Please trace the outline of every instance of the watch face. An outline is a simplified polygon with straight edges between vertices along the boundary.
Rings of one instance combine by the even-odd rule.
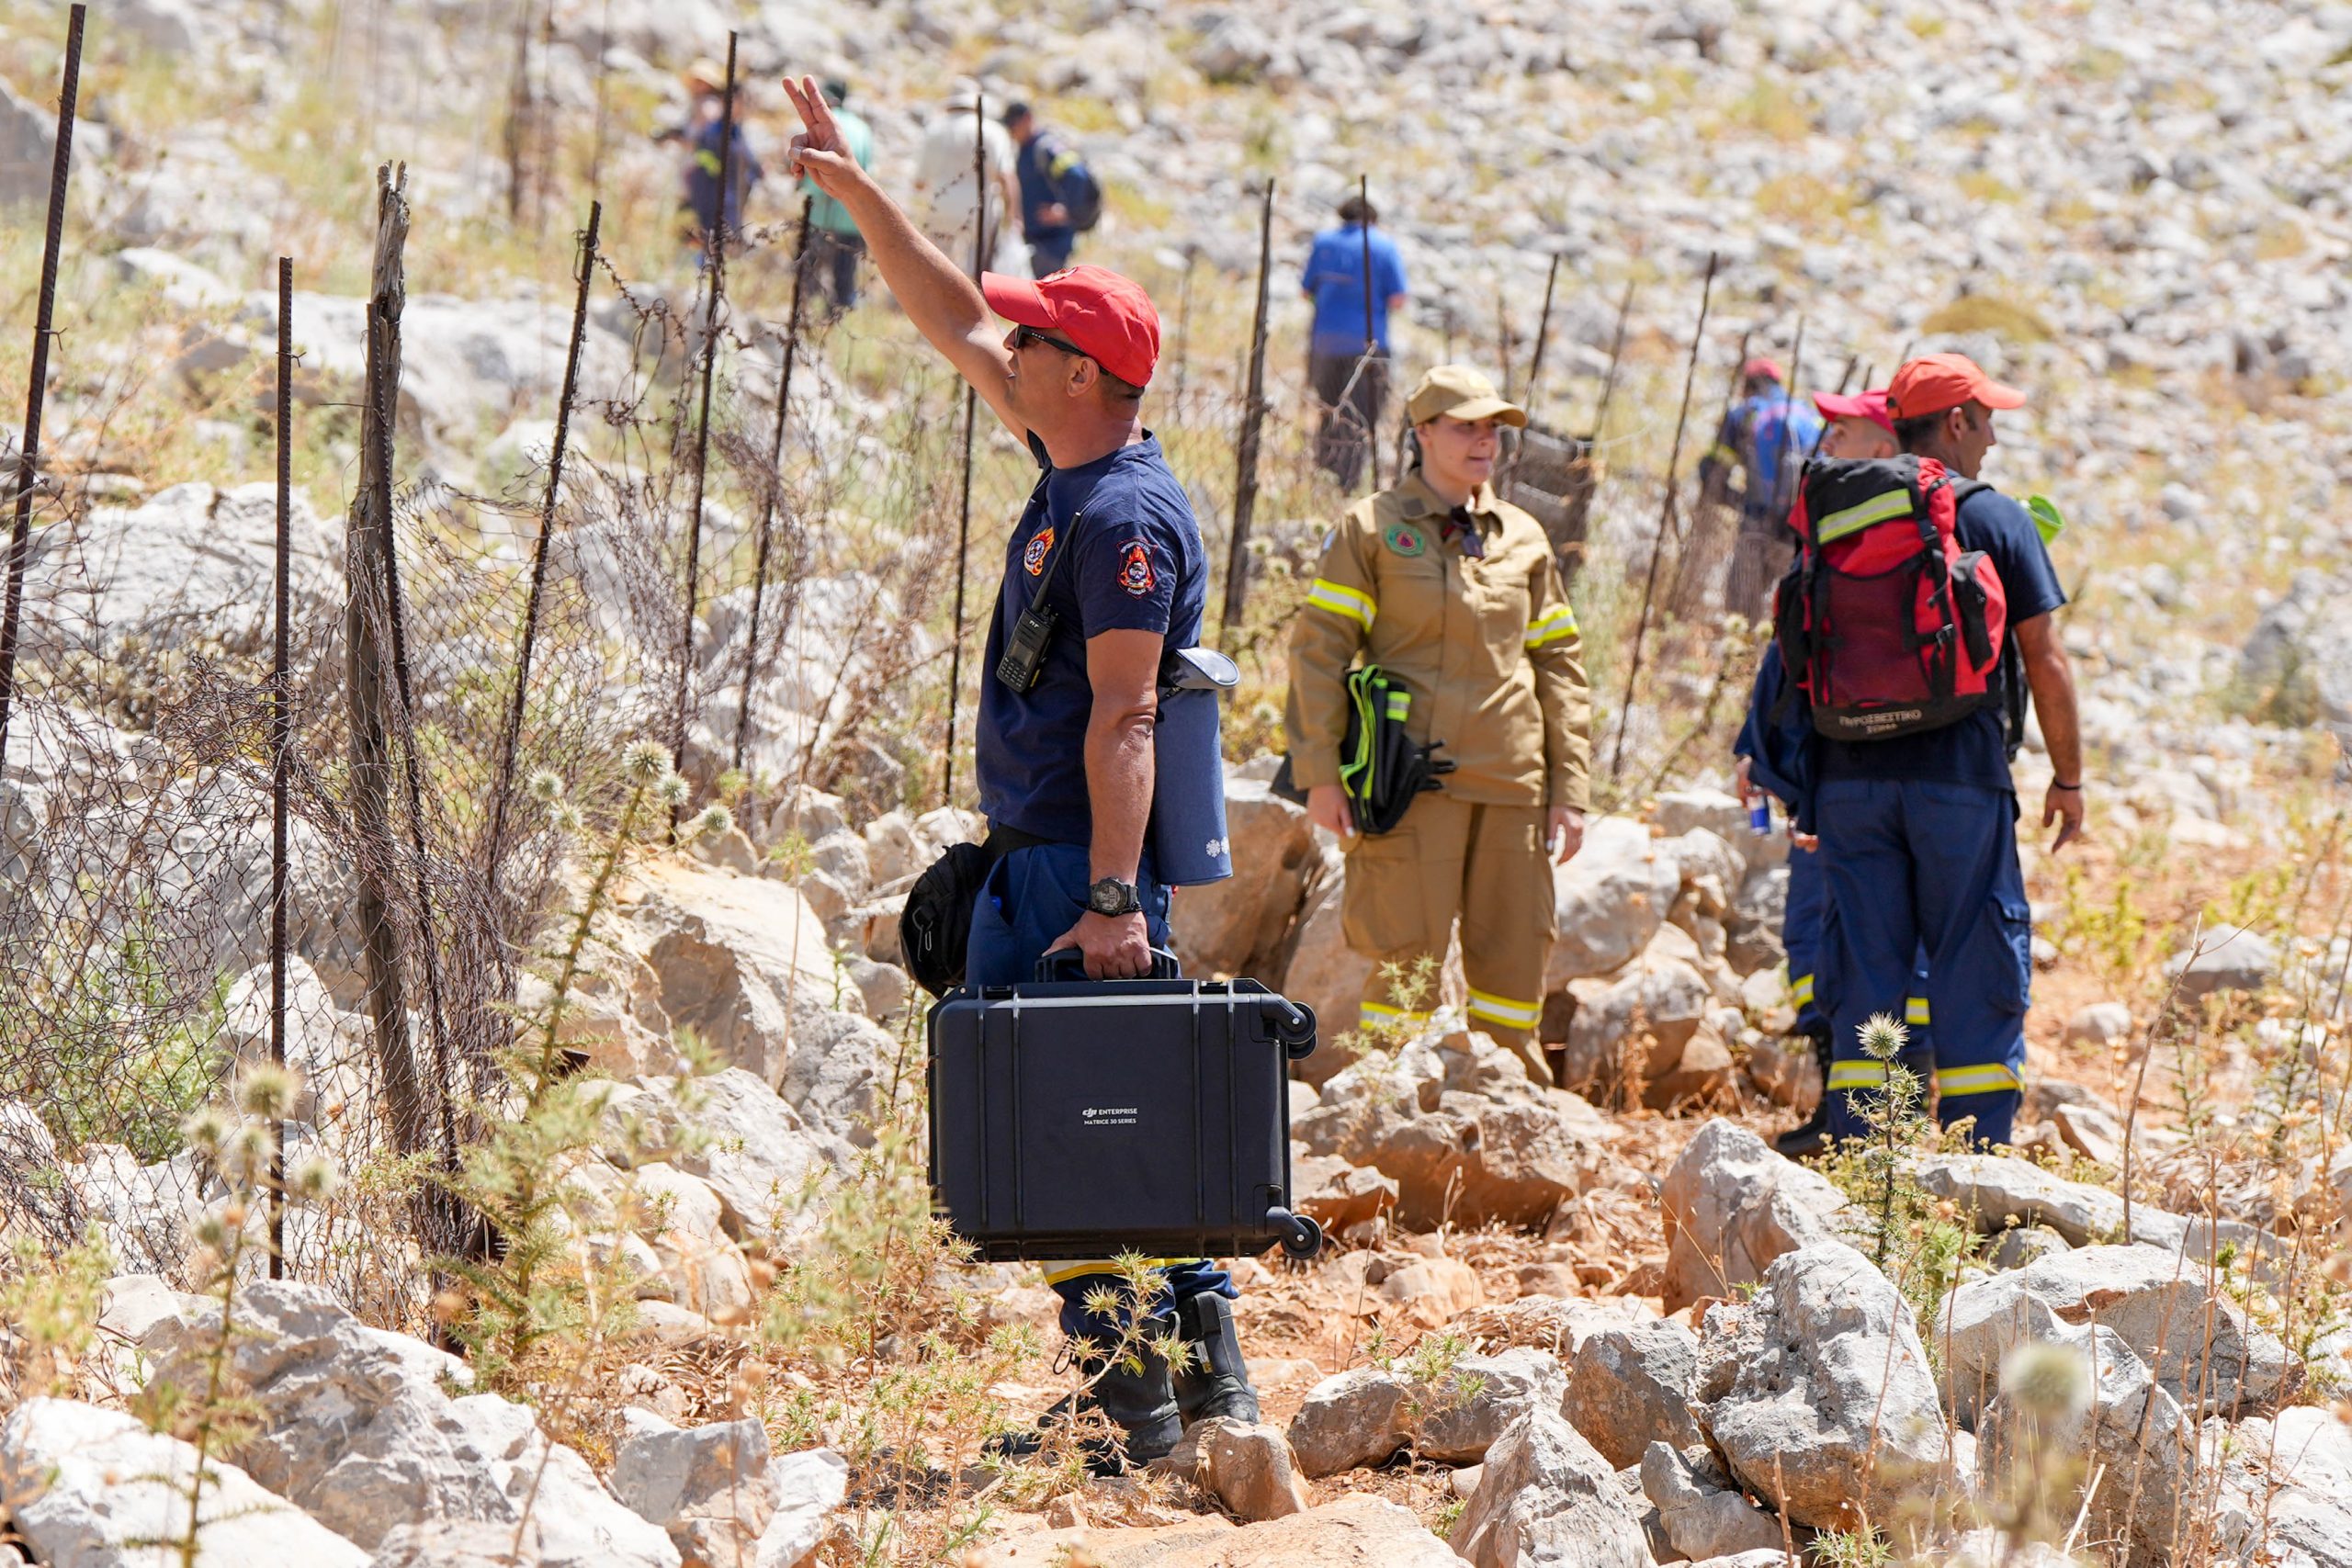
[[[1107,915],[1125,913],[1139,906],[1133,891],[1125,885],[1114,879],[1105,879],[1092,885],[1090,893],[1090,907],[1096,912]]]

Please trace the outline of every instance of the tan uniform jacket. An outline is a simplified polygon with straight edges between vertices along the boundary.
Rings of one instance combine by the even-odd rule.
[[[1448,510],[1415,471],[1399,485],[1352,506],[1329,536],[1310,593],[1293,621],[1286,721],[1295,782],[1303,788],[1336,784],[1347,719],[1346,674],[1358,660],[1381,665],[1410,693],[1408,731],[1419,743],[1437,738],[1457,768],[1442,781],[1445,794],[1471,804],[1587,807],[1590,705],[1577,628],[1545,534],[1535,519],[1482,488],[1468,504],[1486,544],[1484,558],[1468,558],[1442,535]]]

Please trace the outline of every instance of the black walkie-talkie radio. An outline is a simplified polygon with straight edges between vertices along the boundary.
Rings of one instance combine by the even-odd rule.
[[[1027,606],[1016,622],[995,672],[997,679],[1016,693],[1025,694],[1035,686],[1060,619],[1046,600],[1063,558],[1069,553],[1082,512],[1072,516]]]

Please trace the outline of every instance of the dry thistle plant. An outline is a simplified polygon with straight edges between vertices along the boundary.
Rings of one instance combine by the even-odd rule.
[[[194,1226],[198,1251],[188,1266],[200,1292],[218,1303],[218,1312],[194,1325],[199,1386],[184,1386],[162,1376],[149,1381],[134,1405],[152,1428],[179,1438],[196,1449],[195,1460],[186,1480],[187,1524],[168,1545],[186,1568],[195,1568],[202,1549],[203,1505],[213,1461],[238,1449],[259,1432],[262,1411],[239,1385],[233,1366],[236,1345],[248,1332],[237,1320],[238,1291],[271,1247],[268,1210],[273,1198],[290,1204],[323,1202],[340,1183],[331,1163],[315,1156],[302,1160],[282,1180],[275,1175],[280,1155],[276,1132],[296,1102],[298,1080],[283,1068],[261,1065],[248,1069],[237,1083],[232,1103],[204,1107],[187,1118],[185,1141],[214,1172],[225,1191]]]

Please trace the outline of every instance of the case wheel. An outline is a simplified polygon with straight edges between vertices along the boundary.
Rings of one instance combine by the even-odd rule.
[[[1318,1223],[1310,1217],[1302,1214],[1283,1213],[1278,1222],[1283,1227],[1282,1249],[1287,1258],[1304,1261],[1317,1258],[1323,1247],[1324,1234]]]
[[[1274,1031],[1289,1060],[1301,1060],[1314,1052],[1317,1043],[1317,1022],[1312,1009],[1297,1003],[1285,1003],[1285,1012],[1277,1014]]]

